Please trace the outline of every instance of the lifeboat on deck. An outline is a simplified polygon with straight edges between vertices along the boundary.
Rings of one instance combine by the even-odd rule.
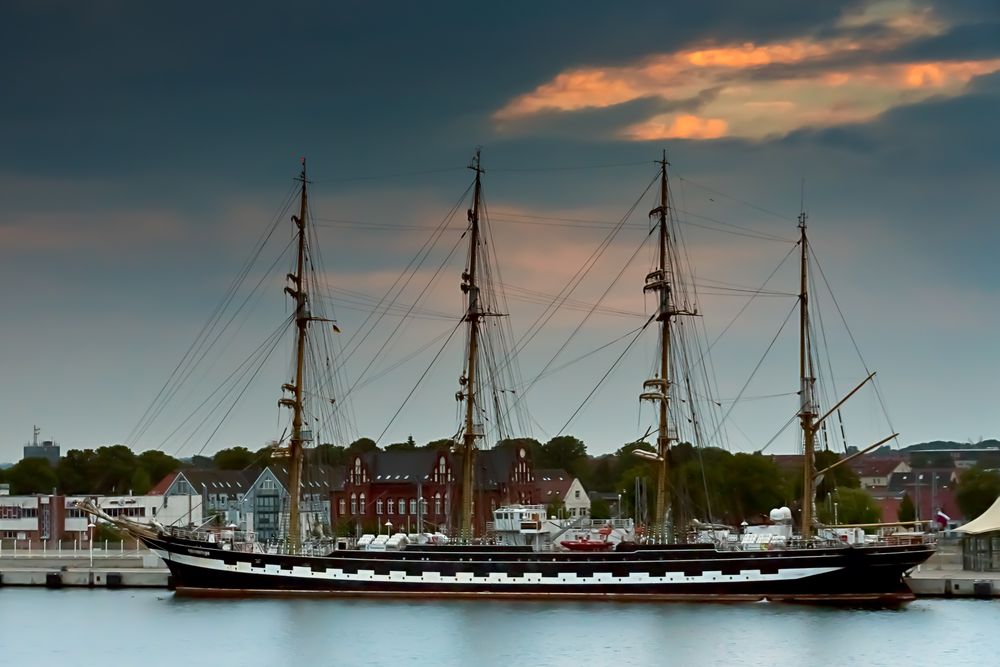
[[[610,527],[606,533],[602,527],[600,534],[602,539],[591,540],[589,534],[578,535],[576,540],[564,540],[559,543],[563,548],[572,551],[602,551],[611,550],[615,544],[606,540],[610,532]]]

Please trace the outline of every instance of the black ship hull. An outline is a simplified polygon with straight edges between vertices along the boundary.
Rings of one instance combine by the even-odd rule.
[[[408,548],[399,552],[338,551],[328,556],[313,557],[241,552],[172,537],[143,539],[169,566],[174,587],[179,593],[209,595],[300,594],[346,596],[607,599],[611,600],[756,601],[760,600],[860,604],[900,604],[914,598],[902,576],[927,559],[935,551],[932,545],[867,546],[763,551],[723,551],[707,545],[645,546],[606,553],[546,553],[499,547]]]

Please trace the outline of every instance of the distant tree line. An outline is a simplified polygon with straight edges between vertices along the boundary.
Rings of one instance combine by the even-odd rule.
[[[788,506],[798,515],[801,503],[803,470],[780,468],[771,457],[758,453],[734,453],[718,448],[698,448],[684,442],[671,447],[669,459],[671,503],[678,524],[693,519],[736,525],[744,520],[752,523],[762,520],[773,507]],[[222,449],[210,457],[198,454],[184,461],[154,449],[137,454],[122,444],[93,449],[69,450],[53,468],[46,459],[25,459],[0,474],[0,480],[10,484],[12,494],[50,493],[54,490],[68,495],[146,493],[167,474],[186,467],[257,471],[270,464],[277,451],[271,446],[253,450],[240,446]],[[555,437],[544,443],[530,438],[501,440],[499,447],[523,447],[530,450],[536,469],[562,469],[579,479],[587,490],[620,495],[623,516],[652,516],[657,464],[634,455],[634,449],[655,450],[648,442],[626,443],[610,454],[590,455],[583,440],[568,435]],[[839,466],[824,477],[817,490],[817,508],[822,521],[833,522],[836,503],[836,519],[843,523],[865,523],[879,521],[879,509],[848,465]],[[1000,495],[1000,473],[976,468],[962,474],[955,496],[967,519],[979,515]],[[306,450],[306,462],[338,466],[347,464],[354,454],[380,449],[374,440],[362,437],[347,445],[322,444]],[[387,451],[451,448],[454,444],[451,438],[440,438],[419,446],[412,438],[383,447]],[[835,452],[817,452],[817,468],[825,468],[840,458]],[[607,519],[609,509],[602,501],[592,505],[593,516]],[[645,486],[646,506],[637,506],[636,481]],[[934,459],[919,464],[946,463]],[[905,499],[900,513],[909,511]]]

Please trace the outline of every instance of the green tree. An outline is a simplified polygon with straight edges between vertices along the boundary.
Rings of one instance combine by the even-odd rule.
[[[124,445],[113,445],[98,448],[94,453],[94,457],[92,461],[94,477],[92,478],[91,489],[92,493],[113,495],[126,493],[130,486],[131,480],[137,466],[137,458],[134,452],[128,447]]]
[[[535,467],[546,468],[562,469],[576,476],[586,460],[587,455],[586,446],[581,440],[572,436],[556,436],[543,445],[539,454],[539,459],[535,460]]]
[[[915,520],[916,514],[915,506],[912,500],[908,494],[904,494],[897,512],[899,521],[908,522]]]
[[[62,493],[73,495],[94,493],[94,482],[97,477],[97,471],[95,467],[96,452],[92,449],[81,450],[71,449],[62,456],[57,465],[57,475]]]
[[[155,484],[171,473],[180,469],[181,465],[179,460],[163,452],[156,450],[148,450],[138,455],[137,459],[139,466],[146,470],[151,481]]]
[[[23,495],[39,493],[51,493],[58,485],[58,479],[55,471],[47,459],[37,458],[31,458],[22,460],[7,470],[7,478],[11,487],[10,492],[14,495]]]
[[[608,503],[602,499],[598,498],[591,501],[590,516],[594,519],[608,519],[612,518]]]
[[[310,463],[321,464],[335,466],[345,465],[347,461],[347,448],[340,445],[326,444],[322,444],[313,448],[306,450],[306,455]]]
[[[771,509],[782,505],[786,496],[782,480],[781,470],[771,458],[758,453],[751,454],[737,453],[730,460],[724,471],[725,475],[726,491],[731,500],[730,511],[733,518],[739,517],[751,522],[763,515],[767,515]]]
[[[831,495],[829,502],[823,503],[818,506],[818,512],[820,521],[831,524],[835,522],[843,524],[875,523],[881,520],[881,511],[873,497],[866,491],[859,488],[839,487]],[[836,516],[834,516],[833,503],[837,503]]]
[[[411,434],[404,442],[390,444],[386,447],[386,451],[409,451],[416,450],[417,446]]]
[[[441,439],[436,439],[429,442],[422,447],[423,449],[434,450],[448,450],[456,444],[452,438],[439,438]]]
[[[220,470],[243,470],[254,464],[256,457],[255,453],[242,446],[237,446],[220,450],[212,457],[214,467]]]
[[[201,455],[195,455],[191,457],[191,467],[202,469],[203,468],[209,468],[213,467],[214,463],[212,458]],[[263,449],[270,449],[269,446]]]
[[[1000,473],[995,471],[976,468],[972,468],[963,473],[956,486],[955,493],[956,500],[966,520],[971,520],[979,516],[995,502],[1000,494]]]
[[[563,500],[557,497],[549,502],[546,507],[547,516],[552,517],[562,517],[565,512],[565,504]]]
[[[129,491],[136,495],[144,495],[148,493],[152,486],[149,473],[141,466],[136,468],[130,481]]]
[[[348,455],[350,456],[357,453],[363,453],[378,449],[377,443],[370,438],[364,437],[352,442],[348,447]]]

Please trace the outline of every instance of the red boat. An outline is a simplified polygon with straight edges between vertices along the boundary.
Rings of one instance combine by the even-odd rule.
[[[614,543],[608,541],[608,537],[612,531],[609,525],[601,528],[599,532],[601,539],[595,540],[591,540],[589,534],[578,535],[576,540],[567,540],[559,542],[562,547],[571,551],[585,551],[589,552],[610,550],[614,547]]]

